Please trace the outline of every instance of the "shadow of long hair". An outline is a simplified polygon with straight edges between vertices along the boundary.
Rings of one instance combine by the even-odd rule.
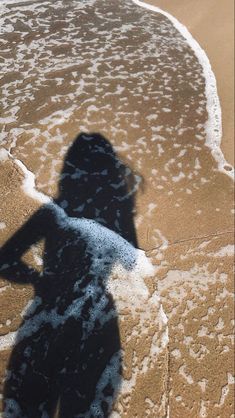
[[[133,220],[135,204],[135,193],[139,184],[140,177],[134,174],[131,169],[118,158],[110,142],[101,135],[97,134],[80,134],[69,149],[64,164],[59,185],[59,196],[56,202],[65,209],[68,216],[82,217],[94,220],[116,232],[137,247],[137,240]]]
[[[117,156],[108,140],[99,134],[89,134],[81,133],[68,150],[59,182],[59,193],[55,201],[40,208],[1,249],[0,260],[3,266],[1,272],[4,278],[20,284],[33,284],[35,291],[35,298],[25,314],[23,322],[17,334],[15,343],[8,366],[4,390],[4,401],[5,405],[4,418],[17,417],[57,417],[61,418],[86,417],[108,417],[121,380],[121,348],[116,307],[113,299],[107,288],[107,281],[114,263],[123,261],[120,256],[118,236],[122,237],[121,246],[127,241],[133,245],[125,243],[127,253],[137,242],[133,219],[135,193],[138,186],[137,178],[132,172]],[[40,272],[22,260],[22,256],[36,243],[44,240],[42,267]],[[109,233],[114,237],[109,245]],[[127,262],[124,268],[130,268],[131,264]],[[134,250],[131,255],[133,264]]]

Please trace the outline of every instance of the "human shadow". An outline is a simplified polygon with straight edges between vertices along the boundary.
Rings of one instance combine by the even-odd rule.
[[[57,417],[61,418],[86,417],[108,417],[121,380],[122,367],[120,338],[116,305],[108,288],[108,281],[113,265],[119,262],[126,270],[131,270],[135,264],[137,241],[133,220],[137,182],[130,168],[118,158],[108,140],[99,134],[88,134],[82,133],[75,140],[67,152],[60,178],[58,198],[40,208],[7,242],[0,251],[1,275],[6,279],[19,284],[30,284],[34,286],[35,295],[34,300],[27,310],[17,336],[8,366],[4,390],[4,418],[28,418]],[[25,262],[22,258],[29,249],[38,242],[43,242],[42,271]]]

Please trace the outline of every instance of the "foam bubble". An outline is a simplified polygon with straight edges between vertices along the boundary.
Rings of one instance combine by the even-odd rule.
[[[8,151],[4,148],[0,148],[0,161],[3,162],[7,160],[8,160],[9,156],[9,155]]]

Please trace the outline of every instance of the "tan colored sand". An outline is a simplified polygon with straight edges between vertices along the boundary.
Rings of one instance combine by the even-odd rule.
[[[216,77],[219,97],[221,102],[223,131],[222,142],[221,147],[226,159],[230,164],[234,165],[234,0],[225,0],[221,1],[215,0],[148,0],[147,3],[157,6],[170,13],[186,26],[190,32],[207,54]]]
[[[32,103],[26,96],[20,103],[19,117],[26,125],[25,131],[17,136],[17,147],[12,146],[13,137],[9,134],[7,146],[11,147],[13,157],[21,159],[35,174],[38,189],[52,196],[56,196],[56,189],[66,153],[59,141],[52,140],[63,134],[63,146],[68,147],[78,133],[81,121],[92,131],[102,132],[116,148],[122,160],[141,175],[144,180],[136,199],[136,229],[139,247],[143,248],[157,266],[157,274],[150,284],[158,289],[164,309],[169,319],[169,347],[143,376],[139,371],[134,390],[119,403],[123,410],[119,417],[154,418],[166,417],[166,406],[169,405],[171,418],[228,417],[232,414],[232,383],[233,363],[232,334],[233,300],[232,273],[233,213],[232,209],[233,185],[230,178],[217,171],[217,166],[203,140],[203,133],[199,128],[206,120],[205,102],[199,114],[199,94],[204,95],[204,85],[199,73],[199,85],[195,97],[182,82],[181,91],[177,93],[178,79],[187,80],[187,65],[178,65],[176,74],[172,74],[169,83],[173,92],[174,112],[163,112],[164,106],[173,106],[166,101],[166,95],[151,97],[152,92],[164,90],[161,70],[158,79],[154,73],[149,89],[149,74],[141,75],[137,83],[147,80],[140,91],[136,91],[136,80],[128,79],[126,73],[134,76],[143,70],[143,62],[135,60],[133,65],[124,57],[117,62],[126,70],[123,80],[124,92],[116,98],[115,93],[119,80],[109,79],[110,68],[104,62],[99,68],[99,77],[88,76],[85,70],[83,78],[89,82],[84,90],[80,105],[74,110],[73,117],[47,125],[40,124],[41,118],[48,116],[59,108],[66,108],[66,100],[46,102],[45,91],[53,98],[58,93],[68,94],[74,90],[71,72],[67,72],[66,65],[70,58],[69,48],[65,55],[65,63],[59,74],[63,81],[62,89],[53,83],[59,73],[51,70],[45,87],[43,82]],[[7,226],[0,232],[3,243],[16,232],[38,208],[39,204],[23,194],[22,188],[23,174],[13,159],[8,159],[0,166],[0,186],[4,197],[1,202],[1,221]],[[22,320],[21,313],[28,300],[32,298],[32,288],[13,284],[3,278],[0,283],[1,290],[0,303],[3,307],[0,320],[0,335],[5,336],[9,332],[17,330]],[[132,322],[124,320],[120,325],[122,343],[126,350],[125,372],[134,375],[144,358],[153,330],[147,323],[148,335],[144,340],[129,340],[125,337],[132,328]],[[188,111],[184,109],[185,123],[181,134],[175,140],[175,131],[168,128],[178,124],[178,116],[191,96],[192,101]],[[11,351],[1,351],[0,376],[4,386],[4,375]],[[122,2],[116,0],[112,3],[107,2],[107,9],[116,7],[115,12],[121,14],[120,19],[125,22],[126,14]],[[130,34],[121,46],[127,51],[131,46],[136,50],[136,39]],[[161,126],[159,138],[164,141],[154,142],[151,128]],[[194,17],[196,26],[196,6],[189,0],[188,16]],[[184,62],[184,53],[172,51],[174,62]],[[95,92],[94,103],[100,107],[98,113],[89,111],[85,101],[92,104]],[[144,61],[149,70],[154,62],[150,58]],[[60,22],[66,23],[65,12],[62,8]],[[100,13],[104,14],[104,2],[100,0]],[[111,73],[116,75],[115,67],[110,59]],[[99,79],[101,93],[97,93],[95,85]],[[161,24],[166,23],[160,14],[156,19]],[[193,58],[189,63],[197,70],[197,63]],[[166,9],[167,0],[157,4]],[[102,35],[95,41],[102,46]],[[206,16],[207,1],[204,12],[201,8],[201,15]],[[90,51],[83,42],[86,55]],[[151,119],[153,115],[157,115],[157,122]],[[37,128],[39,132],[35,140],[34,133]],[[11,34],[5,40],[10,44]],[[169,8],[170,12],[186,23]],[[94,19],[96,25],[98,17],[97,12]],[[224,122],[224,129],[230,125]],[[55,28],[51,25],[51,35]],[[41,105],[44,97],[45,107]],[[27,80],[33,82],[33,76]],[[164,247],[164,241],[169,243]]]

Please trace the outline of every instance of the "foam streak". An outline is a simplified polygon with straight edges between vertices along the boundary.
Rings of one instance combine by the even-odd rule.
[[[226,160],[220,147],[222,135],[222,115],[220,103],[217,90],[217,86],[215,76],[212,70],[210,62],[205,52],[198,43],[192,36],[186,27],[182,24],[174,17],[172,15],[156,6],[151,5],[139,0],[131,0],[138,6],[143,7],[148,10],[160,13],[168,18],[185,39],[194,52],[199,62],[202,67],[206,85],[207,109],[208,115],[208,119],[205,126],[206,134],[206,144],[211,150],[213,157],[217,161],[219,170],[233,179],[234,177],[234,169]]]

